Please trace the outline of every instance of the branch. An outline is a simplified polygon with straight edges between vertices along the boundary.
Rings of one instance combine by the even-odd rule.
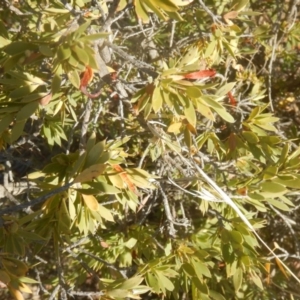
[[[0,210],[0,216],[7,214],[14,213],[20,211],[29,207],[36,206],[34,205],[40,204],[44,202],[51,197],[62,192],[66,190],[73,185],[73,182],[72,182],[53,190],[47,194],[40,197],[32,201],[24,203],[11,207],[10,207]]]
[[[141,71],[155,78],[159,75],[159,73],[155,71],[154,67],[142,61],[136,59],[135,57],[128,54],[121,49],[117,46],[113,44],[108,41],[106,41],[105,40],[104,45],[106,45],[112,49],[120,56],[124,59],[131,63],[135,66]]]
[[[204,4],[202,0],[198,0],[199,2],[199,3],[206,12],[206,13],[210,15],[215,23],[223,24],[220,20],[220,16],[213,15],[215,14]]]
[[[79,147],[79,151],[80,155],[85,151],[86,141],[86,136],[88,128],[89,122],[90,124],[90,119],[92,108],[92,103],[93,105],[91,98],[89,98],[86,104],[86,107],[82,124],[80,139]]]

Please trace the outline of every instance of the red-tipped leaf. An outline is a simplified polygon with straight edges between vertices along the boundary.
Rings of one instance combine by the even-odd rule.
[[[230,104],[235,107],[236,107],[237,103],[236,99],[234,98],[231,92],[228,92],[227,95],[229,99]]]
[[[212,70],[203,70],[186,74],[182,75],[187,79],[201,79],[209,77],[214,77],[216,75],[216,71],[211,69]]]

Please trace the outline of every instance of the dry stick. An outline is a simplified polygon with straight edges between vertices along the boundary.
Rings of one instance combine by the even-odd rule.
[[[85,292],[81,291],[75,292],[77,291],[73,291],[68,293],[72,296],[76,296],[85,297],[92,299],[101,299],[105,294],[105,292]]]
[[[164,207],[165,208],[165,212],[168,222],[169,220],[169,225],[170,227],[169,232],[170,236],[175,237],[176,235],[176,231],[174,227],[174,223],[170,208],[169,203],[167,197],[162,188],[160,184],[158,182],[157,185],[162,195]]]
[[[36,278],[38,282],[39,287],[45,295],[50,295],[50,292],[43,286],[39,270],[38,271],[37,267],[33,268],[33,269],[36,274]]]

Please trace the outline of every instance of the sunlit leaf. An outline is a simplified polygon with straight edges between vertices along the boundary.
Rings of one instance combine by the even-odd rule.
[[[89,209],[93,211],[98,211],[100,207],[100,206],[96,198],[92,195],[88,195],[82,194],[82,199],[83,197],[84,202]]]
[[[96,164],[89,167],[82,172],[74,179],[74,183],[79,182],[83,182],[90,181],[96,178],[103,173],[107,166],[104,164]]]
[[[100,204],[98,207],[99,215],[100,213],[101,217],[109,221],[114,222],[114,219],[112,214],[111,211],[106,208],[102,205]]]
[[[233,276],[233,282],[235,290],[236,291],[238,291],[241,287],[243,280],[243,270],[241,268],[237,268],[236,272]]]
[[[160,87],[158,86],[156,86],[153,92],[152,99],[152,106],[155,113],[156,113],[161,109],[163,102],[163,100]]]

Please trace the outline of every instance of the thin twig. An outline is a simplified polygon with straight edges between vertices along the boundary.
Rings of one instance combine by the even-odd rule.
[[[174,19],[172,22],[171,34],[170,38],[169,47],[172,48],[173,44],[175,32],[176,27],[176,23],[177,23]]]
[[[176,231],[174,227],[174,223],[170,208],[167,196],[164,192],[160,184],[158,182],[157,185],[161,194],[162,194],[164,208],[165,210],[165,214],[169,223],[170,229],[169,227],[169,232],[170,236],[175,237],[176,235]]]
[[[52,292],[49,298],[49,300],[54,300],[55,299],[57,294],[60,287],[60,285],[57,285],[53,291]]]
[[[84,116],[82,124],[80,140],[79,147],[79,153],[81,154],[85,151],[87,139],[87,136],[88,126],[90,122],[90,118],[92,109],[93,100],[89,98],[86,104],[86,107]]]
[[[206,13],[210,15],[215,23],[224,24],[220,21],[220,17],[215,15],[203,2],[202,0],[198,0],[198,1],[202,7],[206,12]]]

